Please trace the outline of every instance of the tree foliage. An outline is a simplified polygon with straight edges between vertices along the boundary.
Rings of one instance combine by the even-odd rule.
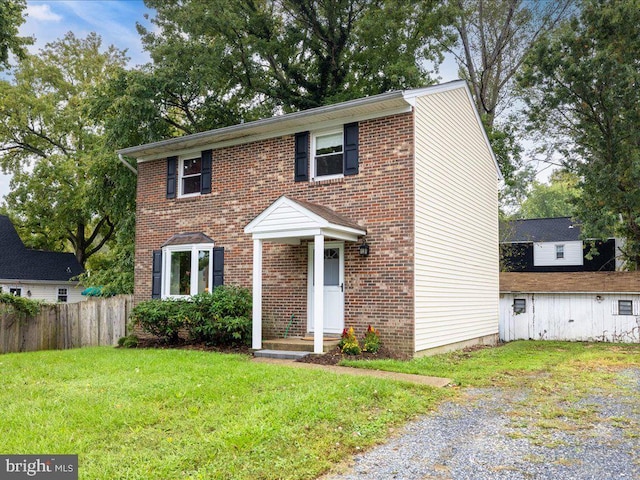
[[[544,0],[456,0],[452,3],[457,7],[457,16],[455,26],[459,40],[453,52],[460,69],[460,75],[470,83],[478,112],[486,117],[488,127],[493,126],[495,118],[505,109],[512,106],[514,80],[527,54],[536,44],[541,37],[550,32],[572,11],[571,7],[575,0],[564,0],[551,2]]]
[[[48,45],[37,55],[27,55],[18,63],[12,83],[0,82],[0,162],[3,168],[13,174],[11,193],[6,196],[6,203],[26,243],[31,247],[73,251],[81,264],[106,246],[118,228],[119,222],[131,214],[135,188],[129,173],[121,166],[112,150],[106,147],[102,126],[87,113],[92,93],[100,83],[120,72],[127,61],[124,53],[112,47],[102,50],[100,37],[93,33],[81,40],[69,32],[64,38]]]
[[[507,191],[502,197],[509,201],[527,186],[521,182],[530,176],[526,169],[513,118],[499,118],[504,111],[514,108],[513,83],[527,54],[541,37],[554,29],[570,12],[574,0],[563,0],[551,2],[544,0],[451,0],[450,4],[455,8],[456,15],[453,27],[458,40],[454,47],[449,49],[457,61],[460,77],[467,80],[471,88],[476,108],[481,115],[505,180]]]
[[[29,37],[22,37],[18,35],[20,26],[26,21],[22,13],[26,7],[26,0],[2,0],[0,3],[0,70],[9,67],[9,57],[11,52],[19,58],[23,58],[26,52],[25,47],[33,43],[33,39]]]
[[[158,34],[139,27],[145,43],[157,64],[160,55],[174,56],[182,45],[202,45],[215,54],[214,61],[205,62],[206,68],[220,68],[239,90],[240,95],[247,95],[251,100],[272,102],[286,111],[301,110],[387,90],[422,85],[430,80],[420,61],[426,58],[437,62],[441,61],[440,49],[435,48],[435,40],[444,40],[443,23],[446,19],[445,11],[437,1],[375,0],[328,0],[321,2],[309,0],[212,0],[208,2],[167,0],[147,0],[145,4],[156,9],[157,15],[153,21],[159,29]]]
[[[567,166],[580,176],[582,193],[578,201],[576,214],[583,223],[583,234],[589,238],[607,238],[612,232],[626,239],[625,254],[631,265],[636,265],[640,258],[640,136],[640,62],[640,0],[584,0],[580,17],[567,22],[552,36],[539,42],[532,51],[520,84],[526,89],[528,117],[532,128],[540,129],[549,139],[549,147],[559,151]]]
[[[569,217],[575,216],[575,206],[580,196],[580,191],[578,187],[579,178],[574,173],[564,170],[557,170],[551,174],[548,184],[534,181],[527,197],[522,204],[520,210],[520,216],[527,219],[540,218]]]
[[[153,64],[125,73],[105,86],[95,106],[97,112],[106,117],[110,143],[118,147],[225,126],[285,112],[295,111],[397,89],[427,85],[433,81],[426,64],[438,65],[442,60],[442,50],[448,43],[445,27],[448,9],[435,0],[332,0],[322,1],[212,0],[208,2],[193,0],[146,0],[147,6],[156,10],[153,30],[138,26],[146,49],[150,52]]]

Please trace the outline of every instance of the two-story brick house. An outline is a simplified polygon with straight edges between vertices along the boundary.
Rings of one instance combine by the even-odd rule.
[[[497,196],[498,168],[465,82],[459,81],[405,92],[397,91],[126,149],[118,153],[138,159],[135,289],[136,300],[186,296],[209,289],[221,283],[242,285],[253,289],[253,348],[261,348],[263,338],[282,336],[287,328],[290,335],[314,335],[315,351],[321,352],[323,334],[337,334],[352,325],[360,337],[369,325],[379,328],[383,342],[392,349],[410,354],[497,340],[498,326],[498,233]]]

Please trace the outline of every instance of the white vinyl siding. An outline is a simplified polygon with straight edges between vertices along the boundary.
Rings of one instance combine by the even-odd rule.
[[[286,203],[282,203],[273,210],[257,225],[255,230],[259,232],[287,229],[294,227],[298,229],[313,228],[317,227],[318,222],[307,215],[301,209]]]
[[[416,352],[498,333],[498,273],[499,267],[498,244],[498,173],[470,99],[465,89],[461,88],[416,98],[415,111],[415,196],[415,348]]]
[[[87,297],[81,295],[83,288],[73,284],[69,284],[64,282],[47,284],[25,283],[13,283],[0,281],[0,287],[4,293],[8,293],[11,288],[21,288],[22,297],[34,300],[41,300],[50,303],[58,303],[58,292],[59,288],[67,288],[67,303],[74,303],[86,300]],[[28,292],[31,292],[31,297],[28,296]]]
[[[566,241],[564,242],[534,242],[533,246],[534,266],[580,266],[584,264],[583,249],[583,245],[582,241]],[[559,245],[563,245],[563,258],[557,258],[557,253]]]
[[[640,342],[640,333],[638,329],[637,309],[640,296],[636,294],[596,293],[503,293],[500,300],[500,338],[504,341],[527,339],[540,340],[579,341]],[[616,311],[619,300],[632,301],[634,315],[618,315]],[[516,298],[525,298],[527,302],[527,311],[516,315],[513,310],[513,303]]]

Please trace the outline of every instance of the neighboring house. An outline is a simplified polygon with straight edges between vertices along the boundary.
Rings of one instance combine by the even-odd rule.
[[[579,341],[640,342],[640,272],[579,272],[557,273],[520,273],[506,272],[500,274],[500,338],[504,341],[524,339]]]
[[[313,335],[315,352],[321,352],[323,335],[338,335],[352,325],[360,338],[369,324],[380,330],[383,343],[390,349],[412,355],[443,347],[450,348],[498,340],[498,250],[497,185],[500,173],[466,83],[458,81],[417,90],[397,91],[121,150],[117,153],[138,159],[138,172],[135,279],[135,301],[154,298],[186,297],[224,283],[246,286],[253,290],[253,348],[260,349],[264,338]]]
[[[0,214],[0,290],[4,293],[55,303],[56,302],[71,303],[84,300],[77,281],[72,280],[84,271],[73,254],[34,250],[26,248],[8,217]]]
[[[501,253],[504,270],[516,272],[567,272],[590,271],[614,271],[620,269],[621,264],[616,259],[618,246],[616,239],[612,238],[602,241],[582,242],[580,225],[567,216],[558,218],[528,219],[505,222],[501,225]],[[598,254],[588,255],[594,245]]]

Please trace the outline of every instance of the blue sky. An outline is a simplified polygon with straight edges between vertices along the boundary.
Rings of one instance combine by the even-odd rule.
[[[31,50],[35,52],[46,44],[61,37],[68,31],[72,31],[79,37],[84,37],[91,32],[96,32],[102,37],[104,46],[112,44],[121,49],[127,49],[131,60],[131,67],[148,62],[149,58],[143,50],[136,28],[136,21],[150,27],[150,23],[144,18],[145,12],[152,15],[152,11],[146,8],[142,0],[27,0],[27,17],[26,22],[21,29],[21,34],[34,36],[37,42]]]

